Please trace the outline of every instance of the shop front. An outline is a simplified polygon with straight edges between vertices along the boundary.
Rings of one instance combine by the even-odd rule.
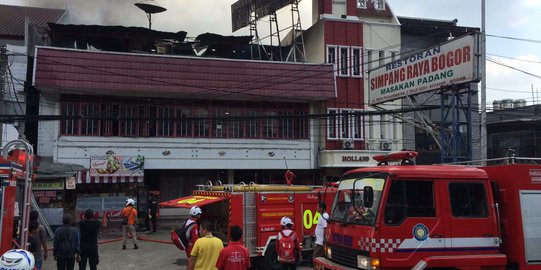
[[[144,157],[139,155],[135,156],[127,156],[115,155],[113,151],[108,151],[104,156],[90,156],[90,169],[82,171],[77,180],[77,197],[75,210],[76,220],[80,220],[83,216],[84,211],[89,208],[97,212],[96,217],[115,223],[120,221],[120,212],[128,198],[133,198],[138,202],[137,209],[146,209],[147,198],[139,199],[142,190],[147,190],[144,186]]]
[[[65,213],[74,214],[75,210],[76,190],[76,176],[78,171],[84,169],[84,167],[76,164],[56,163],[52,161],[52,157],[39,157],[35,177],[32,182],[32,191],[37,204],[51,228],[62,225],[62,218]]]

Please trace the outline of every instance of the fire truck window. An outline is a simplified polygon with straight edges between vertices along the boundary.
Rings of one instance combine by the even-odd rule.
[[[449,190],[451,202],[452,213],[454,217],[470,218],[488,217],[488,211],[485,188],[482,183],[451,183],[449,186]]]
[[[391,185],[385,208],[385,223],[389,225],[396,225],[401,224],[406,217],[435,217],[435,212],[433,192],[433,181],[406,181],[394,180]]]
[[[433,181],[407,181],[406,184],[407,213],[407,217],[435,217],[435,212],[433,196]]]

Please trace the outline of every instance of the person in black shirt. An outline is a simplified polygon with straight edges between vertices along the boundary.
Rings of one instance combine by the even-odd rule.
[[[153,232],[156,232],[157,230],[157,224],[156,226],[157,216],[158,200],[155,194],[152,194],[150,200],[149,199],[149,204],[147,216],[147,219],[149,219],[152,223]],[[150,222],[147,221],[147,231],[150,231]]]
[[[87,259],[91,270],[96,270],[99,262],[98,249],[97,242],[98,234],[100,227],[100,222],[94,218],[94,213],[92,209],[87,209],[84,214],[84,220],[79,223],[80,235],[80,239],[81,259],[79,263],[79,270],[86,270]]]
[[[71,214],[65,214],[62,219],[63,225],[55,230],[55,235],[53,247],[53,255],[57,265],[57,270],[73,270],[76,258],[79,262],[80,256],[80,241],[79,231],[71,226],[73,220]]]

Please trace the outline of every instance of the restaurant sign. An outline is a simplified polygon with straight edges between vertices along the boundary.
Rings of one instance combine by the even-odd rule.
[[[394,100],[407,96],[435,90],[451,85],[475,81],[479,81],[478,61],[479,62],[478,34],[474,33],[453,39],[452,40],[429,49],[392,62],[369,71],[369,103],[372,105]]]

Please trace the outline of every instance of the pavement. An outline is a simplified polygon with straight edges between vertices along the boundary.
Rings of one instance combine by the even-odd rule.
[[[152,232],[148,233],[138,232],[138,243],[139,249],[133,249],[133,243],[131,239],[128,240],[126,250],[122,250],[121,234],[117,231],[105,233],[103,236],[100,232],[99,247],[99,263],[97,268],[101,270],[126,270],[139,269],[162,270],[173,270],[186,269],[186,254],[171,243],[170,236],[170,229],[159,230],[155,233]],[[52,257],[52,250],[48,252],[51,257],[46,260],[43,265],[43,270],[56,270],[56,263]],[[296,269],[312,269],[311,267],[305,266],[301,266]],[[52,243],[50,241],[48,247],[52,249]],[[74,269],[78,269],[77,262]]]

